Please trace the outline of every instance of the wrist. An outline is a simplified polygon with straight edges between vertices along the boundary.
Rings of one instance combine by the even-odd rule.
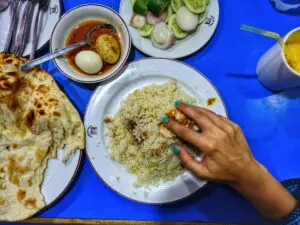
[[[269,173],[265,167],[255,160],[253,160],[244,168],[241,170],[243,171],[239,177],[237,177],[236,182],[235,182],[230,186],[235,189],[239,192],[241,193],[245,192],[249,189],[261,189],[262,185],[263,187],[266,182],[267,184],[267,180]]]
[[[243,174],[243,178],[240,179],[234,187],[240,193],[246,198],[259,210],[261,214],[267,218],[272,219],[276,219],[281,218],[287,215],[294,210],[297,204],[297,200],[272,176],[264,166],[259,163],[255,161]]]
[[[263,187],[268,183],[268,179],[270,175],[266,168],[258,162],[254,160],[248,164],[243,170],[243,172],[240,177],[238,177],[237,181],[231,186],[235,189],[240,193],[247,192],[248,189],[254,189],[259,190]]]

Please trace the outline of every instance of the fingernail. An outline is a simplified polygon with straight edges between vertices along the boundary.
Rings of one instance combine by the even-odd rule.
[[[167,124],[169,122],[169,118],[165,116],[165,117],[162,118],[162,122],[163,124]]]
[[[178,154],[180,150],[179,149],[175,144],[172,144],[171,147],[172,152],[176,154]]]
[[[194,105],[191,103],[189,103],[188,106],[191,107]]]
[[[182,104],[184,102],[180,100],[176,100],[175,102],[175,106],[178,106]]]

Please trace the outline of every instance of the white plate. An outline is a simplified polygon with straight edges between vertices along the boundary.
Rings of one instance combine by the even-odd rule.
[[[61,0],[50,0],[50,3],[48,9],[44,15],[43,18],[42,29],[38,42],[37,51],[41,48],[49,41],[50,37],[55,25],[58,21],[62,13],[62,7],[60,1]],[[10,21],[10,17],[9,8],[5,11],[0,13],[0,51],[1,53],[4,49],[9,28]],[[32,44],[32,37],[31,35],[30,39],[25,48],[23,56],[25,56],[29,55],[31,50]],[[36,4],[34,11],[34,13],[33,18],[35,18],[37,14],[38,9]],[[19,15],[22,15],[25,5],[24,0]],[[35,28],[34,27],[34,19],[32,19],[31,23],[31,29]]]
[[[79,169],[82,157],[82,150],[78,151],[73,155],[71,157],[65,165],[63,162],[64,155],[65,151],[59,148],[57,155],[57,159],[49,159],[48,164],[45,174],[44,180],[42,184],[41,189],[47,208],[65,194],[75,177]]]
[[[121,0],[120,6],[119,10],[120,14],[124,19],[129,28],[133,43],[135,47],[146,54],[154,57],[173,58],[181,58],[192,54],[200,49],[210,40],[216,29],[218,23],[219,17],[219,4],[218,0],[212,0],[208,7],[208,14],[206,19],[203,24],[199,26],[195,32],[183,40],[176,42],[174,46],[166,50],[162,50],[154,47],[149,39],[144,38],[140,36],[138,30],[130,26],[130,22],[133,12],[132,6],[130,0]]]
[[[207,183],[197,179],[187,171],[173,181],[149,188],[136,188],[132,185],[136,179],[136,176],[126,171],[122,165],[114,161],[109,158],[108,142],[108,138],[105,134],[107,130],[104,123],[104,118],[108,115],[114,115],[118,110],[122,101],[131,93],[135,90],[150,84],[155,83],[161,84],[166,82],[171,78],[176,79],[181,88],[189,94],[199,100],[200,104],[204,106],[208,98],[217,97],[217,102],[210,109],[223,116],[227,116],[226,109],[221,97],[216,89],[210,81],[203,75],[191,67],[183,63],[174,60],[150,58],[130,63],[122,75],[112,82],[103,86],[98,87],[91,98],[85,116],[85,126],[87,133],[87,144],[86,149],[88,157],[94,169],[101,179],[113,190],[127,198],[136,201],[151,204],[161,204],[170,203],[184,198],[195,192]]]

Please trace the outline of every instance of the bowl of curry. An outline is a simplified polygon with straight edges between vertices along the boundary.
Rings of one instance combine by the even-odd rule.
[[[113,10],[105,6],[94,4],[85,4],[72,9],[64,14],[55,27],[51,37],[50,48],[52,52],[56,50],[85,40],[88,32],[95,27],[100,27],[92,31],[90,36],[91,41],[90,45],[86,44],[68,53],[62,57],[56,58],[54,61],[60,71],[69,78],[75,81],[85,83],[94,83],[104,81],[118,75],[126,62],[130,53],[131,47],[131,39],[128,28],[122,18]],[[114,29],[107,28],[111,27]]]

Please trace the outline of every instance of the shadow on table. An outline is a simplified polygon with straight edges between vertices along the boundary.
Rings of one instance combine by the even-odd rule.
[[[288,89],[282,92],[283,95],[288,98],[292,100],[295,99],[300,99],[300,87],[296,87],[298,88],[294,88]]]
[[[255,74],[250,74],[234,73],[228,73],[225,75],[229,78],[233,78],[248,79],[257,79],[257,75]]]
[[[253,207],[249,204],[245,204],[245,201],[240,194],[228,186],[219,183],[209,182],[207,186],[206,186],[187,198],[178,202],[166,205],[158,206],[157,208],[157,212],[160,216],[160,221],[165,221],[170,220],[170,214],[175,216],[173,217],[178,219],[178,215],[185,210],[189,212],[195,218],[192,222],[203,222],[207,221],[214,222],[227,222],[233,221],[237,222],[245,221],[245,218],[252,218],[250,216],[257,217],[253,219],[259,220],[260,218]],[[239,209],[239,206],[245,209],[242,215],[238,215],[241,211],[236,212],[236,217],[230,218],[230,215],[235,215],[234,210],[236,210],[235,204]],[[205,221],[201,220],[201,221],[196,218],[205,218]],[[181,217],[186,219],[186,216]],[[228,201],[232,199],[232,202]],[[224,195],[225,192],[227,196]]]
[[[162,205],[161,208],[171,208],[184,207],[183,205],[193,204],[195,201],[196,198],[197,200],[205,198],[211,195],[218,186],[220,184],[214,183],[209,183],[202,188],[201,188],[193,194],[184,199],[172,204]]]
[[[288,89],[279,94],[286,101],[285,112],[280,115],[281,126],[283,127],[290,137],[300,138],[300,134],[299,130],[300,124],[299,116],[300,106],[300,87],[296,88],[290,89]]]

